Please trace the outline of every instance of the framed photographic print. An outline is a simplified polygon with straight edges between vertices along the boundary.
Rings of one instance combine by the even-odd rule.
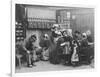
[[[21,1],[13,0],[12,3],[12,76],[14,76],[18,74],[22,74],[39,72],[54,71],[74,70],[93,69],[94,67],[94,41],[94,8],[92,7],[76,6],[72,5],[66,6],[67,4],[61,5],[56,3],[51,5],[50,4],[40,3],[34,3],[34,1]]]

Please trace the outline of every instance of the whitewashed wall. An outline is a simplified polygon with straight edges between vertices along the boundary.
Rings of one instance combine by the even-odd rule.
[[[28,17],[41,18],[54,19],[56,19],[56,11],[55,10],[51,10],[47,8],[34,7],[30,6],[28,8],[27,6],[27,11]]]

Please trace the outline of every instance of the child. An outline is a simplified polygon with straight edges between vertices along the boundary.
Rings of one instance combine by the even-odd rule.
[[[73,66],[79,65],[78,64],[79,60],[78,49],[78,42],[74,40],[72,41],[73,47],[73,53],[71,58],[71,62]]]
[[[71,65],[71,61],[72,49],[72,45],[71,40],[72,42],[72,37],[70,36],[71,32],[70,35],[67,30],[64,30],[62,33],[63,37],[62,37],[64,40],[62,44],[61,42],[61,46],[63,46],[63,57],[65,61],[65,65]]]

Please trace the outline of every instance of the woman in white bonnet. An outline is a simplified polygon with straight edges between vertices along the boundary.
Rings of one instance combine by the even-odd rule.
[[[51,33],[50,42],[50,50],[49,59],[51,63],[55,64],[59,64],[58,51],[59,49],[57,47],[57,42],[59,38],[60,36],[61,38],[60,25],[58,24],[54,24],[51,29]]]
[[[87,39],[87,34],[86,33],[82,33],[82,37],[84,38],[81,39]]]
[[[91,32],[92,31],[88,30],[86,32],[88,44],[91,45],[93,45],[93,38],[91,34]]]
[[[81,63],[83,60],[83,58],[86,64],[90,64],[91,62],[91,55],[93,58],[94,52],[94,47],[93,46],[89,46],[89,45],[88,41],[89,43],[88,39],[88,35],[92,34],[90,32],[90,31],[85,32],[87,33],[82,33],[82,39],[80,49],[80,59]],[[81,57],[81,55],[84,55],[84,57]]]
[[[59,24],[58,24],[54,24],[51,29],[52,33],[52,38],[55,44],[58,39],[60,35],[61,37],[60,26]]]
[[[72,37],[72,29],[67,29],[67,34]]]
[[[87,30],[86,33],[87,35],[91,35],[91,31],[89,30]]]
[[[56,31],[60,28],[59,24],[53,24],[52,29],[51,27],[51,31]]]

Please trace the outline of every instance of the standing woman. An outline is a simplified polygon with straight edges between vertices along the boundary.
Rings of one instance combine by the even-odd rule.
[[[63,36],[62,38],[64,39],[64,42],[60,45],[63,46],[63,57],[65,61],[65,65],[71,65],[71,61],[72,49],[72,34],[67,30],[65,30],[62,32]]]
[[[60,36],[61,38],[61,32],[59,31],[59,27],[60,28],[58,24],[54,24],[51,29],[51,33],[50,42],[50,50],[49,57],[50,63],[57,64],[59,64],[59,58],[57,53],[58,49],[57,46],[57,42],[59,38]]]

